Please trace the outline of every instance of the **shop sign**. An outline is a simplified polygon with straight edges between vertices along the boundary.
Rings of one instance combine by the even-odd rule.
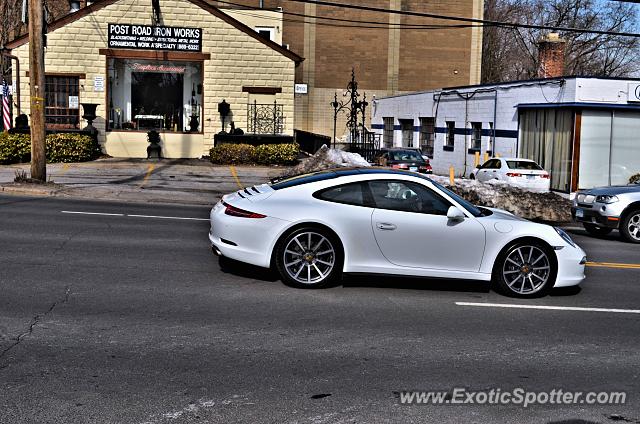
[[[148,50],[162,50],[196,52],[201,52],[202,48],[202,38],[203,30],[199,28],[176,27],[121,24],[108,24],[108,48],[115,48],[137,49]]]
[[[295,94],[307,94],[308,92],[308,84],[295,84],[294,90]]]
[[[132,71],[139,72],[148,72],[171,73],[184,73],[187,67],[183,66],[163,65],[146,64],[138,63],[137,62],[132,64]]]
[[[104,91],[105,86],[104,81],[104,76],[95,76],[94,79],[94,91],[96,92],[100,92]]]
[[[630,83],[628,86],[628,102],[640,102],[640,84],[638,83]]]

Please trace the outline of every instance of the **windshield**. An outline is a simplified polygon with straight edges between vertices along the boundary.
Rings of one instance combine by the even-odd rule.
[[[507,164],[510,169],[527,170],[542,170],[542,168],[536,163],[532,161],[509,161],[508,159]]]
[[[406,150],[408,151],[390,151],[389,154],[390,159],[394,161],[423,161],[422,156],[415,151]]]
[[[463,207],[475,217],[480,217],[485,215],[480,209],[471,203],[461,197],[455,193],[434,181],[430,180],[435,186],[448,195],[459,204]]]

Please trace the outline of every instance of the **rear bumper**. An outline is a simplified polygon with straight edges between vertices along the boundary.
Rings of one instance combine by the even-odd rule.
[[[286,221],[270,217],[257,219],[229,216],[224,213],[225,208],[218,204],[212,210],[210,214],[210,230],[208,236],[214,252],[231,259],[266,268],[270,267],[272,247],[283,227],[287,225]]]

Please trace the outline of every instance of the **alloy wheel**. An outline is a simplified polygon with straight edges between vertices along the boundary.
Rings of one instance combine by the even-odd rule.
[[[287,241],[283,254],[283,261],[284,267],[289,277],[299,283],[307,285],[318,284],[327,278],[331,273],[334,267],[336,259],[336,253],[333,244],[323,235],[315,232],[307,231],[297,234]]]
[[[504,281],[510,290],[519,295],[527,295],[535,293],[541,290],[546,284],[551,274],[551,264],[548,256],[540,247],[529,245],[524,245],[513,248],[506,257],[503,266],[502,272]]]
[[[630,236],[637,241],[640,241],[640,213],[636,213],[629,218],[627,222],[627,231]]]

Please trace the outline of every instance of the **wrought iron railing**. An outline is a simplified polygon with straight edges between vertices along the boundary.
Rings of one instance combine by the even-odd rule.
[[[381,146],[381,135],[361,128],[354,132],[348,148],[350,152],[358,153],[366,160],[370,162],[372,161],[380,150]]]
[[[283,105],[279,105],[274,100],[274,104],[258,104],[255,100],[254,103],[249,103],[247,106],[247,111],[248,133],[259,134],[283,134],[285,127],[285,118]]]

